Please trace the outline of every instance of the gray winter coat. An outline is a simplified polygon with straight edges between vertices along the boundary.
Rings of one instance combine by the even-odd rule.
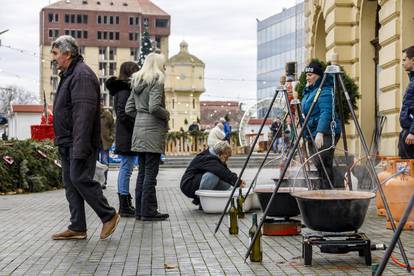
[[[128,99],[125,109],[127,114],[135,119],[133,134],[131,144],[131,150],[139,153],[143,152],[152,153],[164,153],[165,147],[166,134],[168,130],[169,113],[165,107],[165,103],[164,84],[160,84],[155,80],[149,84],[142,81],[138,86],[134,88]]]

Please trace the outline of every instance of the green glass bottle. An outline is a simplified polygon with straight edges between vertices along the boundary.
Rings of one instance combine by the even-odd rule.
[[[253,262],[261,262],[262,260],[261,240],[262,235],[260,231],[253,245],[250,255],[250,261]],[[257,214],[253,212],[252,219],[252,225],[250,229],[249,230],[249,245],[250,245],[256,232],[258,229],[257,218]]]
[[[242,189],[240,187],[239,190],[239,196],[237,198],[237,210],[238,218],[244,218],[245,216],[245,214],[243,210],[243,205],[245,201],[245,199],[242,193]]]
[[[238,225],[237,210],[235,206],[234,199],[235,198],[232,198],[231,203],[231,207],[229,211],[229,233],[233,235],[237,235],[238,233]]]

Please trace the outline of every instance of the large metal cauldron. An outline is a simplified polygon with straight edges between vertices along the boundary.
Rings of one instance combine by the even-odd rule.
[[[359,229],[363,223],[370,201],[376,194],[368,192],[336,190],[314,190],[310,191],[293,191],[292,194],[296,199],[298,203],[304,224],[309,228],[316,231],[329,232],[340,232],[355,231]]]
[[[280,187],[278,192],[271,205],[269,211],[267,215],[270,217],[278,217],[287,218],[299,215],[300,213],[297,202],[296,202],[295,198],[290,195],[290,189],[288,188]],[[258,196],[260,203],[262,211],[264,211],[268,204],[274,190],[275,185],[264,185],[261,187],[258,185],[254,191]]]

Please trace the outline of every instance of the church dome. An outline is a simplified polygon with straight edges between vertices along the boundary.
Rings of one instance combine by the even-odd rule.
[[[174,66],[177,65],[192,65],[196,66],[205,67],[205,64],[200,59],[193,55],[189,53],[188,48],[188,44],[185,40],[180,43],[180,52],[177,54],[171,57],[168,61],[169,64]]]

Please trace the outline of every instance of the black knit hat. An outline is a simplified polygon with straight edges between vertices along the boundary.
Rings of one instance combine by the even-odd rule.
[[[312,61],[312,63],[311,61],[307,67],[306,66],[304,72],[307,73],[313,73],[318,75],[321,76],[324,74],[322,66],[322,64],[316,61]]]

